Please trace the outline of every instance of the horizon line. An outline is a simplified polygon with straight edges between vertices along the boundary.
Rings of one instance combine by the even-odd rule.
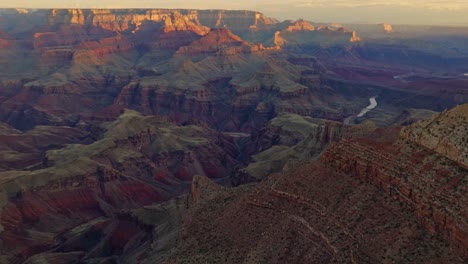
[[[30,7],[0,7],[0,10],[10,9],[13,10],[58,10],[56,9],[63,10],[188,10],[211,11],[246,11],[259,13],[282,22],[285,21],[296,21],[302,19],[312,23],[337,24],[360,25],[371,25],[390,24],[393,26],[438,26],[461,27],[468,27],[468,24],[462,23],[447,24],[425,23],[414,23],[372,22],[357,22],[323,21],[314,21],[307,19],[299,18],[279,19],[273,16],[267,15],[264,12],[252,9],[240,9],[218,8],[211,9],[209,8],[178,8],[156,7],[36,7],[38,8]]]

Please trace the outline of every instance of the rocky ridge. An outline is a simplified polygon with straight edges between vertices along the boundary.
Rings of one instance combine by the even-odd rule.
[[[301,262],[327,262],[339,263],[350,261],[368,262],[391,261],[402,263],[441,261],[452,263],[462,263],[467,257],[467,212],[464,208],[466,203],[467,173],[466,169],[441,154],[399,137],[400,127],[375,130],[371,137],[345,140],[333,145],[316,161],[309,164],[294,166],[280,174],[273,174],[257,185],[250,185],[228,190],[211,188],[203,200],[199,187],[213,184],[196,185],[196,196],[187,215],[175,250],[165,263],[183,263],[189,258],[196,263],[223,261],[233,262],[252,261],[258,263],[283,263],[286,259]],[[456,109],[439,115],[440,119],[450,122],[450,116],[460,116],[460,112]],[[464,124],[453,122],[455,126]]]
[[[468,170],[468,105],[464,104],[448,111],[445,111],[441,114],[433,117],[433,118],[421,121],[404,128],[401,133],[402,138],[418,144],[434,151],[458,163]]]
[[[362,180],[367,181],[377,186],[413,210],[420,224],[430,232],[446,239],[451,243],[453,249],[465,259],[468,255],[468,226],[466,222],[468,211],[463,209],[468,199],[466,195],[468,174],[463,158],[465,154],[466,147],[465,132],[466,126],[467,103],[439,114],[427,120],[421,121],[401,129],[400,135],[394,132],[383,136],[386,140],[379,142],[368,142],[356,140],[344,141],[331,147],[322,157],[323,161],[339,171],[347,173]],[[433,142],[447,142],[451,147],[439,147]]]
[[[293,48],[296,46],[319,45],[324,46],[339,43],[343,45],[348,43],[354,43],[362,41],[355,31],[351,31],[342,27],[318,26],[316,27],[307,21],[301,20],[295,21],[286,21],[280,24],[276,32],[275,31],[273,42],[276,46]]]

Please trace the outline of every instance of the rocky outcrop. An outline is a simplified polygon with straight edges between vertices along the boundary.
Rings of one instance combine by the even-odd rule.
[[[207,26],[211,28],[228,28],[236,34],[240,34],[241,35],[245,34],[252,29],[264,28],[266,26],[278,23],[278,20],[268,17],[261,13],[253,11],[243,10],[235,10],[231,11],[221,10],[200,10],[196,12],[200,23]]]
[[[468,175],[464,164],[456,147],[460,147],[459,141],[466,133],[455,133],[467,127],[463,121],[466,116],[465,106],[461,106],[421,122],[402,129],[401,137],[398,141],[398,131],[386,135],[384,141],[378,142],[352,141],[345,141],[331,147],[322,157],[322,162],[329,165],[339,171],[379,187],[389,195],[411,209],[421,225],[429,232],[447,240],[458,254],[466,258],[468,254],[468,227],[464,221],[468,216],[463,208],[467,202],[466,189],[466,179]],[[443,148],[437,148],[437,135],[442,135],[451,133],[450,140],[446,144],[454,144],[442,151]],[[424,136],[428,128],[437,131],[429,136]],[[439,126],[436,120],[441,123]]]
[[[119,10],[119,11],[107,9],[55,9],[50,11],[48,19],[49,23],[53,25],[60,24],[74,24],[94,26],[106,30],[114,32],[137,32],[143,24],[147,22],[161,22],[163,31],[167,32],[185,30],[190,30],[202,35],[207,32],[207,28],[200,25],[195,16],[189,12],[185,15],[180,13],[184,11],[159,9],[149,10]]]
[[[177,244],[166,263],[182,263],[188,260],[202,262],[222,260],[231,262],[282,263],[286,260],[311,263],[332,261],[343,262],[378,262],[385,261],[403,263],[428,262],[441,259],[449,263],[461,263],[467,259],[468,239],[467,213],[464,208],[468,198],[466,194],[466,169],[433,151],[399,138],[400,127],[377,129],[364,137],[343,140],[327,149],[318,161],[305,164],[295,163],[280,174],[273,174],[255,186],[251,184],[232,189],[215,188],[207,180],[197,184],[213,191],[203,197],[198,187],[194,187],[194,202],[188,212]],[[279,136],[279,140],[288,142],[298,136],[293,134]],[[290,124],[284,128],[299,126],[296,119],[295,125]],[[194,258],[193,252],[203,252]]]
[[[286,21],[277,25],[276,31],[271,42],[280,47],[291,49],[303,46],[322,45],[328,45],[331,43],[345,45],[362,41],[362,38],[358,36],[356,32],[342,27],[337,28],[328,26],[314,26],[309,22],[302,20],[296,21]]]
[[[387,24],[385,23],[381,25],[384,32],[387,33],[393,33],[395,32],[392,25],[391,24]]]
[[[337,142],[345,138],[363,138],[371,134],[375,127],[371,125],[361,125],[353,127],[344,125],[340,123],[327,120],[319,119],[292,114],[282,114],[275,118],[263,129],[252,135],[251,140],[254,144],[249,144],[246,148],[246,152],[252,155],[252,162],[244,169],[240,171],[244,177],[249,176],[255,179],[262,179],[273,173],[281,172],[288,167],[288,163],[304,161],[317,158],[329,145]]]
[[[53,25],[62,24],[71,24],[90,25],[114,32],[138,32],[145,23],[160,23],[164,32],[183,31],[192,31],[199,35],[205,35],[209,30],[209,28],[228,28],[235,32],[240,33],[245,32],[252,28],[262,27],[262,26],[276,23],[279,21],[267,17],[260,13],[253,11],[202,10],[168,9],[113,10],[107,9],[55,9],[50,11],[48,18],[48,22]]]
[[[291,25],[289,25],[286,29],[286,31],[292,32],[295,31],[314,31],[315,29],[315,27],[313,25],[306,21],[301,19],[301,20],[296,21]]]
[[[434,151],[458,163],[468,170],[468,104],[464,104],[435,116],[429,119],[421,121],[404,128],[401,133],[402,139],[407,140]]]
[[[109,37],[113,35],[112,33],[96,28],[87,29],[85,26],[72,24],[66,24],[57,29],[58,28],[50,28],[51,31],[35,32],[33,36],[33,44],[34,48],[39,50],[42,49],[52,48],[56,47],[67,48],[73,47],[83,42],[90,41],[94,41]]]
[[[452,252],[451,248],[441,239],[420,228],[416,222],[417,217],[408,209],[390,195],[383,193],[378,187],[321,165],[319,161],[311,164],[299,165],[284,174],[272,175],[266,180],[256,185],[245,185],[234,189],[220,190],[204,197],[197,197],[197,202],[192,204],[187,214],[177,244],[164,263],[183,263],[187,261],[200,263],[224,261],[235,263],[250,262],[261,263],[282,263],[289,261],[301,263],[346,262],[371,262],[394,261],[400,263],[427,262],[440,259],[450,263],[456,263],[460,261]]]
[[[354,31],[353,30],[352,35],[349,41],[352,43],[358,42],[362,41],[362,38],[358,36],[357,35],[356,31]]]
[[[183,9],[64,9],[42,10],[24,10],[28,12],[21,12],[12,9],[1,11],[11,15],[16,14],[44,16],[44,22],[51,25],[70,24],[82,24],[99,26],[112,31],[122,31],[131,30],[136,28],[146,21],[160,22],[159,21],[169,20],[174,24],[173,14],[178,13],[185,20],[197,24],[201,24],[209,28],[222,27],[227,27],[232,29],[237,32],[239,30],[247,30],[251,27],[273,24],[278,22],[276,19],[268,17],[256,11],[240,10],[205,10]]]
[[[227,56],[245,53],[251,53],[260,51],[264,50],[263,46],[260,44],[253,45],[246,42],[236,35],[233,34],[230,30],[222,28],[217,29],[213,29],[207,34],[200,39],[193,42],[188,46],[181,47],[177,52],[178,55],[194,56],[205,55],[210,55]]]

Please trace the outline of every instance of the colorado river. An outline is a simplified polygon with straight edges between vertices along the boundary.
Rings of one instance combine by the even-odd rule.
[[[370,105],[363,109],[361,111],[357,116],[357,117],[361,117],[363,116],[370,111],[376,107],[377,105],[376,97],[372,97],[368,100],[370,101]]]

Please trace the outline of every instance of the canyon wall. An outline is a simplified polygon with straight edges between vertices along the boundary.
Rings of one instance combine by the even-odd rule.
[[[466,104],[435,116],[430,119],[416,123],[402,129],[401,138],[397,139],[397,133],[387,137],[386,142],[375,142],[352,140],[347,140],[333,146],[322,155],[321,161],[338,171],[347,173],[351,176],[373,184],[377,186],[412,210],[417,217],[420,224],[433,234],[447,239],[455,250],[464,257],[468,257],[468,227],[465,220],[468,216],[464,207],[467,202],[466,191],[466,178],[468,174],[463,158],[466,154],[466,146],[465,133],[458,133],[466,129]],[[451,147],[444,148],[440,145]]]

